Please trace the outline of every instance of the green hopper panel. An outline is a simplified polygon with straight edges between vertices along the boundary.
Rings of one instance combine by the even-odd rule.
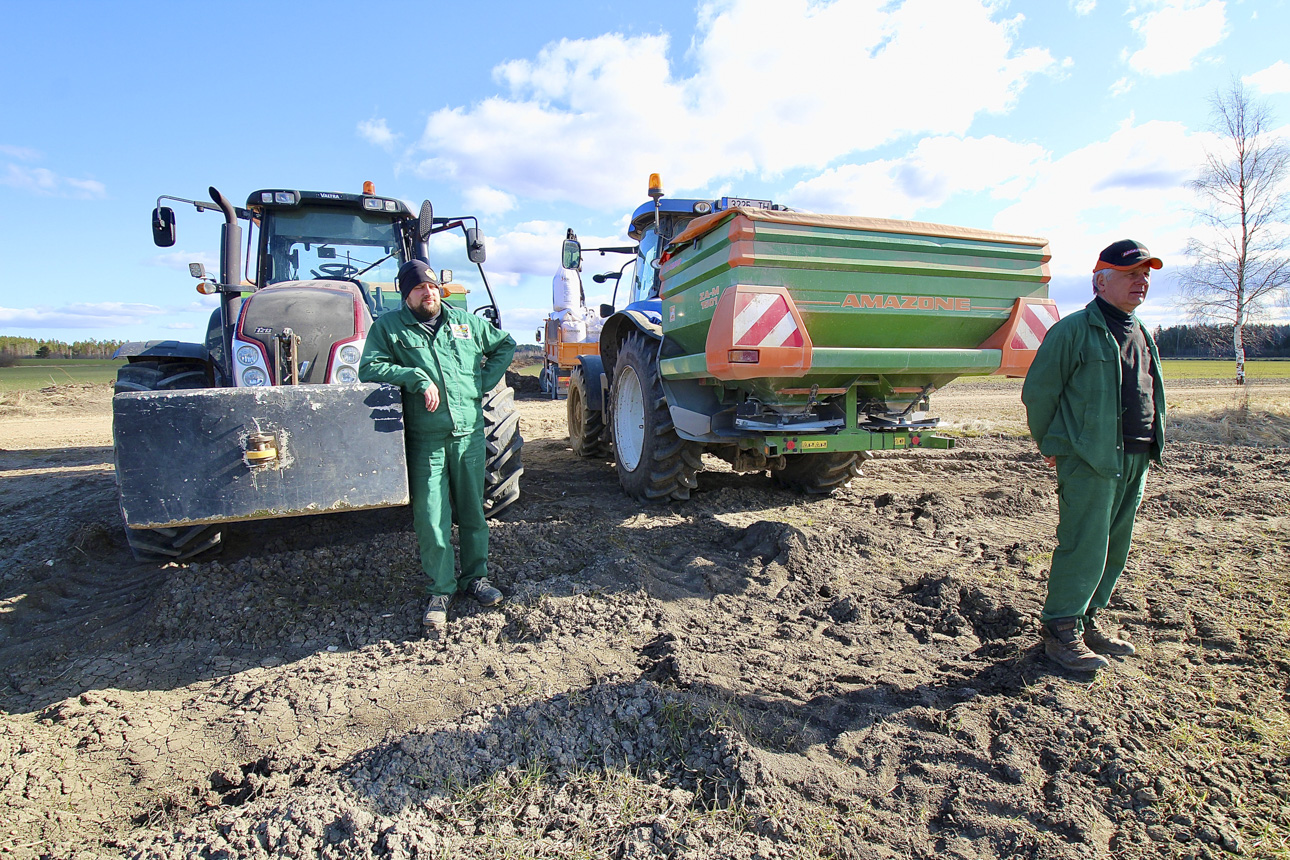
[[[736,209],[697,220],[671,244],[671,256],[662,268],[662,312],[665,337],[663,376],[672,379],[701,379],[710,375],[704,349],[721,294],[737,285],[785,288],[803,323],[812,346],[811,366],[804,375],[745,380],[732,384],[766,399],[782,388],[837,388],[859,383],[867,395],[889,396],[892,389],[940,387],[959,375],[988,374],[1000,368],[1001,352],[981,346],[1007,322],[1018,298],[1047,298],[1050,253],[1046,240],[925,223],[760,210]]]

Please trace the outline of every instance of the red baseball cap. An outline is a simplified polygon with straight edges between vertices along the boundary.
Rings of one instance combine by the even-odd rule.
[[[1114,243],[1103,250],[1093,271],[1096,272],[1105,269],[1113,269],[1123,271],[1134,268],[1145,262],[1149,264],[1152,269],[1162,269],[1163,263],[1159,258],[1152,256],[1145,246],[1133,240],[1126,239]]]

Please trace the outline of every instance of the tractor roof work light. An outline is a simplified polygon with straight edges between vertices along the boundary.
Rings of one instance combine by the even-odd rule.
[[[294,205],[298,203],[297,193],[291,191],[259,191],[260,201],[263,204],[290,205]]]

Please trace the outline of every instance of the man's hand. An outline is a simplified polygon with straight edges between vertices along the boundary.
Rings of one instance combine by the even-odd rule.
[[[436,411],[440,403],[440,394],[438,388],[434,383],[430,383],[428,388],[424,394],[426,409],[431,412]]]
[[[1057,456],[1042,456],[1043,461],[1051,468],[1056,468]]]

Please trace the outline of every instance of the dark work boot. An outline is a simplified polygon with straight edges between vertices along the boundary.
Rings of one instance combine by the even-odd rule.
[[[1042,624],[1041,636],[1046,654],[1053,662],[1066,669],[1077,672],[1094,672],[1109,665],[1107,660],[1091,651],[1077,630],[1077,618],[1069,617],[1056,619]]]
[[[504,598],[502,592],[491,584],[485,577],[479,577],[467,585],[464,590],[466,594],[471,595],[482,607],[491,607],[501,602]]]
[[[1118,637],[1097,625],[1093,616],[1085,616],[1083,638],[1086,645],[1095,653],[1116,656],[1129,656],[1135,654],[1136,650],[1133,644],[1125,639]]]

